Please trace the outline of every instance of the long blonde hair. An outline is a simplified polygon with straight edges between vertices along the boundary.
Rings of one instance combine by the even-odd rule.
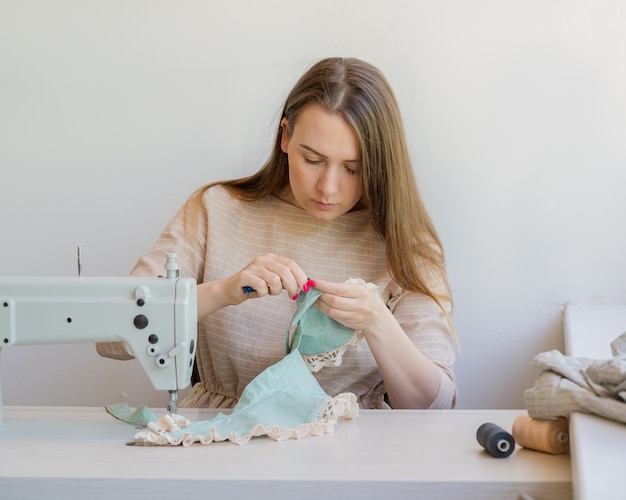
[[[290,130],[294,129],[299,112],[307,105],[316,104],[328,112],[343,116],[355,131],[360,150],[360,180],[363,194],[359,206],[369,212],[374,229],[385,240],[388,271],[393,279],[405,290],[429,295],[441,306],[441,300],[452,300],[446,275],[442,245],[429,215],[419,194],[408,152],[403,124],[395,96],[386,79],[377,68],[356,58],[327,58],[313,65],[298,81],[286,99],[281,118],[286,118]],[[202,195],[207,188],[216,184],[224,185],[235,197],[245,201],[255,201],[281,192],[289,182],[287,155],[280,148],[283,130],[279,125],[271,155],[262,168],[252,175],[238,179],[213,183],[202,187],[191,197],[188,209],[191,230],[197,226],[197,214]]]

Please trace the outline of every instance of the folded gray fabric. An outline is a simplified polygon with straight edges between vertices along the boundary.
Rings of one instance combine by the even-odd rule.
[[[593,362],[585,371],[589,382],[596,392],[606,391],[607,395],[617,397],[622,401],[626,401],[626,353],[605,361]]]
[[[613,358],[599,360],[591,358],[566,356],[556,350],[538,354],[531,363],[541,370],[534,386],[524,392],[524,398],[529,415],[536,418],[546,418],[567,416],[572,412],[581,412],[594,414],[626,424],[626,332],[611,343]]]

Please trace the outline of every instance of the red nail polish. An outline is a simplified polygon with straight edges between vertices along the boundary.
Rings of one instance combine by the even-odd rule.
[[[292,299],[292,300],[296,301],[298,297],[298,294],[297,294],[293,296]]]
[[[302,288],[305,293],[308,292],[309,292],[309,286],[308,282],[306,283],[302,286]]]
[[[310,278],[307,282],[307,283],[309,287],[313,287],[314,289],[315,285],[315,281],[311,279]]]

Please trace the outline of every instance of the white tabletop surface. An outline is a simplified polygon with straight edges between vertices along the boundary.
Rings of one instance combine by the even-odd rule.
[[[626,462],[626,425],[588,414],[576,413],[570,415],[570,432],[574,495],[577,500],[605,500],[626,498],[623,475]],[[565,310],[564,327],[566,354],[570,356],[609,359],[612,355],[609,343],[626,331],[626,305],[568,305]]]
[[[353,421],[340,423],[333,434],[280,442],[254,437],[247,445],[238,446],[228,442],[178,447],[126,446],[136,431],[130,425],[115,419],[99,408],[6,407],[0,433],[0,498],[66,498],[71,490],[73,498],[134,498],[353,498],[435,498],[458,499],[511,498],[568,499],[572,494],[569,455],[551,455],[518,447],[509,458],[493,458],[477,443],[476,430],[483,422],[492,422],[510,431],[514,419],[523,410],[391,411],[374,410],[364,411]],[[179,412],[194,421],[211,418],[211,410],[183,410]]]

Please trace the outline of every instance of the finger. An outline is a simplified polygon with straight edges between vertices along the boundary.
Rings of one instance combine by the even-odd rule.
[[[253,293],[250,289],[254,290],[255,296],[260,297],[268,295],[279,295],[283,290],[287,290],[291,298],[296,299],[300,289],[308,291],[309,281],[305,273],[295,261],[271,253],[262,256],[256,257],[247,267],[244,271],[245,292]]]
[[[242,291],[248,298],[253,297],[263,297],[269,295],[279,295],[284,289],[280,276],[270,271],[265,270],[259,274],[262,276],[251,277],[247,278],[247,282],[254,283],[254,286],[250,285],[246,285],[242,287]]]
[[[270,276],[266,281],[267,289],[267,293],[270,295],[279,295],[283,290],[283,286],[281,278],[277,275],[273,274],[275,275]]]
[[[340,297],[356,297],[360,295],[360,289],[361,285],[355,284],[338,283],[322,280],[315,280],[315,287],[319,290],[326,294],[332,295]]]
[[[275,286],[280,286],[280,289],[276,291],[276,294],[280,293],[284,288],[292,298],[297,295],[300,289],[305,289],[305,286],[309,280],[304,272],[296,262],[290,259],[274,256],[274,258],[268,265],[268,269],[274,273],[280,280],[276,282],[269,282],[270,287],[274,296],[274,290]]]

